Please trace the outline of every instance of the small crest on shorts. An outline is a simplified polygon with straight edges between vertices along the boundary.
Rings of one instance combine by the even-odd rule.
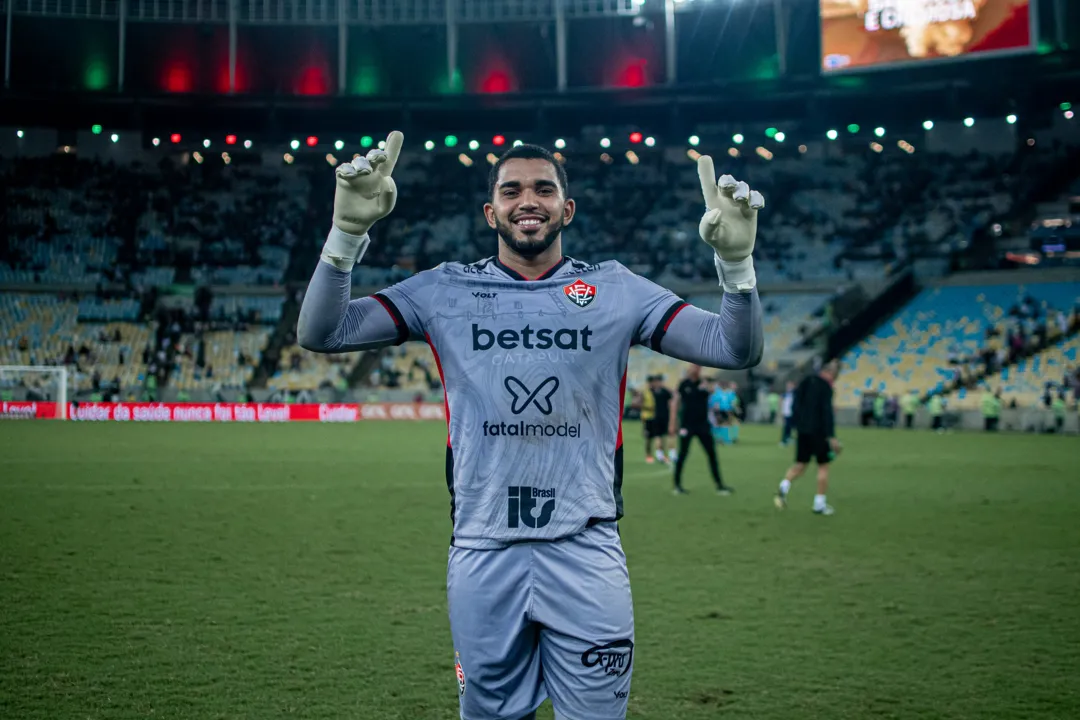
[[[463,695],[466,688],[466,682],[464,672],[460,660],[460,654],[455,651],[455,667],[456,675],[459,687],[459,695]]]
[[[576,305],[583,308],[591,304],[595,298],[597,293],[597,286],[589,284],[578,278],[572,283],[563,287],[564,292],[567,298]]]

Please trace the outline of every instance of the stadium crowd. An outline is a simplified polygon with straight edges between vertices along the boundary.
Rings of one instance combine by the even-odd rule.
[[[7,243],[0,248],[0,319],[6,328],[0,365],[72,365],[78,394],[85,397],[238,399],[259,391],[287,399],[321,390],[342,398],[349,388],[433,397],[441,390],[425,345],[329,357],[302,351],[295,343],[295,318],[303,287],[324,239],[333,196],[333,176],[323,159],[269,166],[237,152],[227,165],[214,157],[198,163],[189,155],[125,164],[79,159],[74,153],[0,160],[0,174],[8,194]],[[854,282],[885,280],[916,258],[948,258],[990,224],[1016,227],[1041,179],[1055,172],[1065,154],[1059,144],[1021,145],[1011,154],[846,151],[784,153],[770,160],[735,148],[721,161],[726,171],[768,190],[755,261],[760,285],[774,287],[801,281],[829,282],[836,292],[765,290],[767,348],[758,391],[790,365],[784,363],[831,329],[832,299]],[[585,260],[613,258],[659,283],[712,282],[716,275],[693,226],[702,202],[693,163],[680,150],[656,151],[633,156],[578,154],[566,158],[578,214],[567,234],[567,253]],[[916,389],[923,399],[991,384],[1008,385],[1010,367],[1052,351],[1063,378],[1075,377],[1076,293],[1066,290],[1049,301],[1030,292],[1015,299],[1001,316],[979,326],[977,343],[968,332],[932,346],[925,372],[894,377],[883,369],[894,357],[870,366],[875,350],[849,352],[841,387],[845,402],[858,405],[880,394],[899,407],[898,397]],[[385,286],[445,260],[478,258],[493,254],[492,234],[479,211],[487,192],[487,166],[449,153],[406,153],[395,174],[402,200],[392,217],[376,228],[369,251],[353,272],[357,290]],[[680,369],[646,350],[635,349],[630,387],[642,387],[648,374],[678,375]],[[912,350],[887,339],[877,356]],[[920,324],[911,318],[904,337],[919,338]],[[688,298],[707,308],[718,299],[708,294]],[[1076,394],[1075,380],[1062,379],[1055,386]],[[439,177],[439,192],[431,191],[430,178]]]

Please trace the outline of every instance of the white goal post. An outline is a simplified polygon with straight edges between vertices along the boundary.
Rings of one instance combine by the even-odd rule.
[[[67,420],[69,369],[65,366],[20,366],[0,365],[0,391],[11,390],[15,388],[25,388],[29,395],[28,399],[33,399],[36,394],[44,392],[46,396],[37,402],[56,402],[56,419]],[[35,376],[41,379],[35,381]],[[28,382],[27,376],[31,376]]]

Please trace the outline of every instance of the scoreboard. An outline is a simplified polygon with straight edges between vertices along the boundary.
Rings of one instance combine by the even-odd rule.
[[[1034,0],[819,0],[821,17],[821,68],[823,73],[886,68],[1032,51],[1035,46]]]

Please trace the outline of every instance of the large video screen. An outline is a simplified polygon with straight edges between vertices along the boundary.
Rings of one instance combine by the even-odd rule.
[[[862,70],[1026,51],[1034,47],[1033,0],[819,0],[821,13],[822,43],[822,71],[826,73],[857,69]]]

